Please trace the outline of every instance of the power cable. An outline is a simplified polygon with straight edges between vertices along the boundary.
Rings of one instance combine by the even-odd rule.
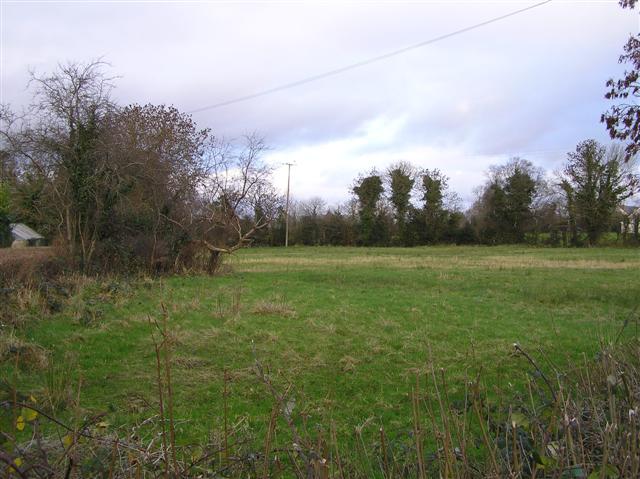
[[[331,70],[315,75],[258,92],[187,111],[187,113],[195,113],[218,108],[253,99],[299,86],[333,76],[399,55],[456,36],[500,21],[542,6],[551,2],[553,0],[546,0],[535,4],[455,31],[436,37],[387,53],[357,62],[346,66]]]

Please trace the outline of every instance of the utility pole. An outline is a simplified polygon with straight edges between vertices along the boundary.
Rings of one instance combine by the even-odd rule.
[[[285,218],[285,247],[288,247],[289,229],[289,215],[290,193],[290,174],[292,163],[285,163],[288,167],[287,191],[286,197]]]

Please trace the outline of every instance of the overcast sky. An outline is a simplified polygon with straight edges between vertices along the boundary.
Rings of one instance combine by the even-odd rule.
[[[441,169],[467,204],[475,187],[483,182],[486,168],[517,154],[549,170],[558,168],[577,142],[591,137],[607,143],[608,137],[599,117],[609,106],[603,97],[606,80],[623,72],[617,60],[629,35],[639,30],[639,13],[621,9],[615,1],[556,1],[490,25],[335,76],[247,101],[192,114],[201,127],[210,127],[217,136],[234,137],[257,130],[273,148],[265,158],[276,168],[276,182],[281,189],[286,188],[286,162],[292,162],[292,195],[299,200],[319,195],[332,204],[347,200],[353,177],[376,166],[379,170],[398,160],[406,160],[420,167]],[[51,71],[58,62],[91,60],[102,57],[110,63],[112,73],[119,76],[115,96],[119,103],[165,103],[189,111],[285,84],[434,38],[536,3],[515,1],[217,2],[1,1],[1,101],[17,107],[30,99],[25,89],[29,67],[41,72]]]

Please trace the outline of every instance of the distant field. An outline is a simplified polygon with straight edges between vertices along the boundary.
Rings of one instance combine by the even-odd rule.
[[[465,377],[481,372],[487,385],[508,392],[522,384],[529,368],[524,359],[511,356],[512,344],[517,341],[549,371],[551,363],[565,366],[593,355],[599,339],[614,337],[640,299],[640,249],[538,249],[518,247],[431,247],[409,249],[303,248],[246,250],[229,260],[230,271],[221,277],[179,277],[137,283],[77,300],[73,308],[51,319],[36,321],[19,335],[52,351],[56,372],[21,372],[20,387],[40,395],[53,373],[82,379],[81,405],[89,411],[107,411],[107,420],[114,425],[128,424],[155,414],[154,353],[148,316],[159,318],[161,301],[168,307],[175,342],[174,381],[176,415],[180,422],[179,439],[184,441],[204,436],[211,429],[221,429],[223,376],[226,369],[230,377],[229,413],[234,422],[242,421],[258,432],[266,425],[273,403],[253,372],[253,348],[261,362],[269,366],[277,385],[295,384],[296,409],[307,412],[310,424],[335,422],[340,434],[352,434],[353,428],[370,420],[391,430],[411,424],[411,407],[407,396],[416,374],[426,372],[430,363],[446,369],[452,396],[463,394]]]

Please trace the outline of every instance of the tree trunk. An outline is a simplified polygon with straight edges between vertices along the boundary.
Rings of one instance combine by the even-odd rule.
[[[220,251],[210,251],[209,259],[207,265],[207,271],[210,275],[214,275],[218,270],[222,263],[222,257]]]

